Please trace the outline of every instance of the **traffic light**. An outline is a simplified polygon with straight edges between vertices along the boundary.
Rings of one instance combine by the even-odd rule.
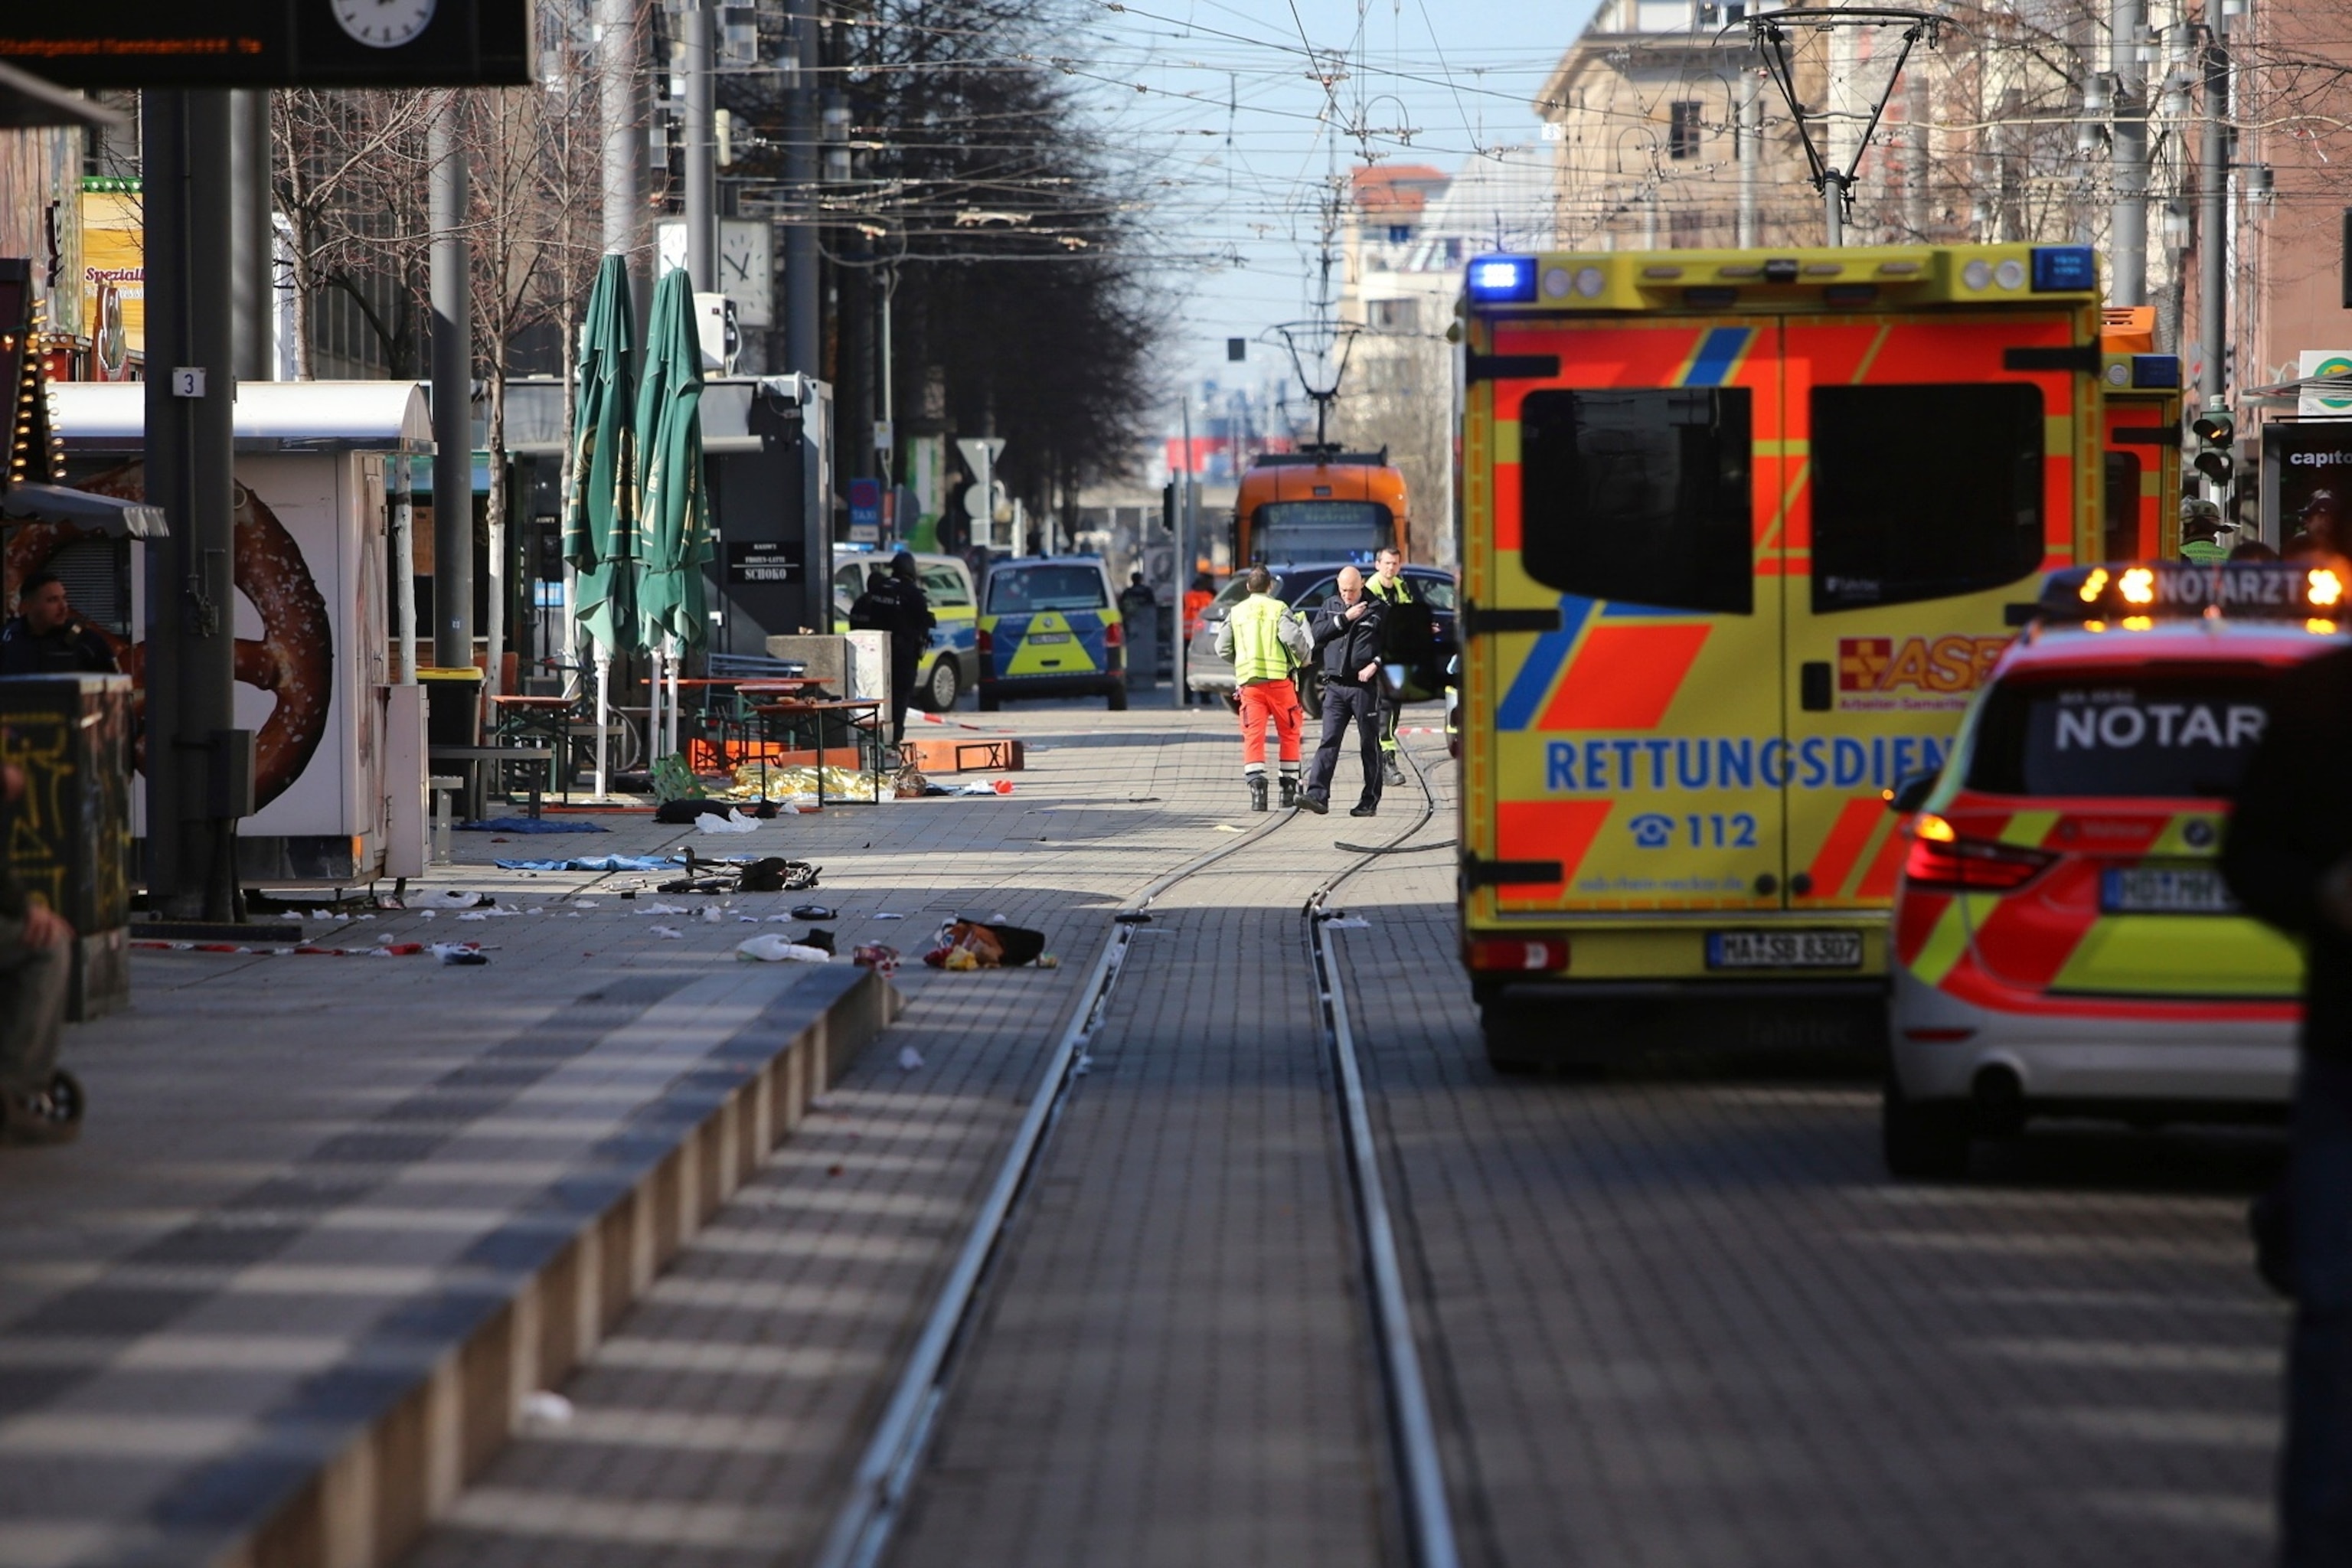
[[[1161,496],[1161,525],[1164,531],[1173,533],[1177,521],[1178,495],[1177,482],[1171,479],[1163,486]]]
[[[2226,408],[2211,407],[2194,418],[2190,428],[2200,443],[2192,465],[2217,487],[2226,489],[2232,481],[2235,463],[2233,417]]]

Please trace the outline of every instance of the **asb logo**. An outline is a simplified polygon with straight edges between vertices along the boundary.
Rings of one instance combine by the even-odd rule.
[[[1837,668],[1841,707],[1958,707],[1981,682],[2008,643],[2007,637],[1951,635],[1939,637],[1847,637],[1839,639]]]

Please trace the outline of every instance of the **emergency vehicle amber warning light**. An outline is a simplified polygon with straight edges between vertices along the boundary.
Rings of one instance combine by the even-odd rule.
[[[1537,299],[1537,265],[1533,256],[1488,256],[1472,260],[1468,274],[1468,292],[1474,300],[1504,302],[1528,302]]]
[[[2250,563],[2210,565],[2164,563],[2081,568],[2050,574],[2034,610],[2038,621],[2091,626],[2121,623],[2127,630],[2161,620],[2215,618],[2326,622],[2329,631],[2346,610],[2347,584],[2335,567],[2297,563]]]

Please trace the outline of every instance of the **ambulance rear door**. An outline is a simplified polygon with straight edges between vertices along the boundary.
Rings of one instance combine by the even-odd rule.
[[[1969,700],[2010,638],[2004,605],[2033,597],[2037,574],[2073,563],[2077,547],[2097,548],[2084,524],[2095,516],[2096,411],[2082,309],[2054,304],[2044,310],[1789,318],[1783,330],[1782,398],[1793,473],[1776,553],[1761,557],[1761,569],[1781,571],[1776,588],[1787,642],[1782,694],[1788,750],[1779,779],[1786,802],[1790,907],[1801,910],[1879,910],[1890,903],[1904,847],[1880,792],[1942,763]]]
[[[1489,721],[1470,738],[1489,752],[1469,773],[1487,785],[1465,803],[1467,912],[1473,920],[1780,909],[1783,795],[1761,784],[1777,741],[1782,605],[1776,575],[1759,575],[1756,561],[1784,484],[1776,331],[1768,321],[1623,317],[1496,321],[1491,353],[1471,361],[1472,398],[1491,397],[1488,550],[1472,564],[1467,702]]]

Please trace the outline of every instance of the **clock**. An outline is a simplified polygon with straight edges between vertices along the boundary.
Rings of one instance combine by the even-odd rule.
[[[719,268],[720,290],[735,301],[742,326],[765,328],[772,325],[772,227],[771,222],[730,220],[720,223]]]
[[[373,48],[396,48],[411,43],[422,34],[434,17],[437,0],[329,0],[333,15],[344,32],[353,40]]]

